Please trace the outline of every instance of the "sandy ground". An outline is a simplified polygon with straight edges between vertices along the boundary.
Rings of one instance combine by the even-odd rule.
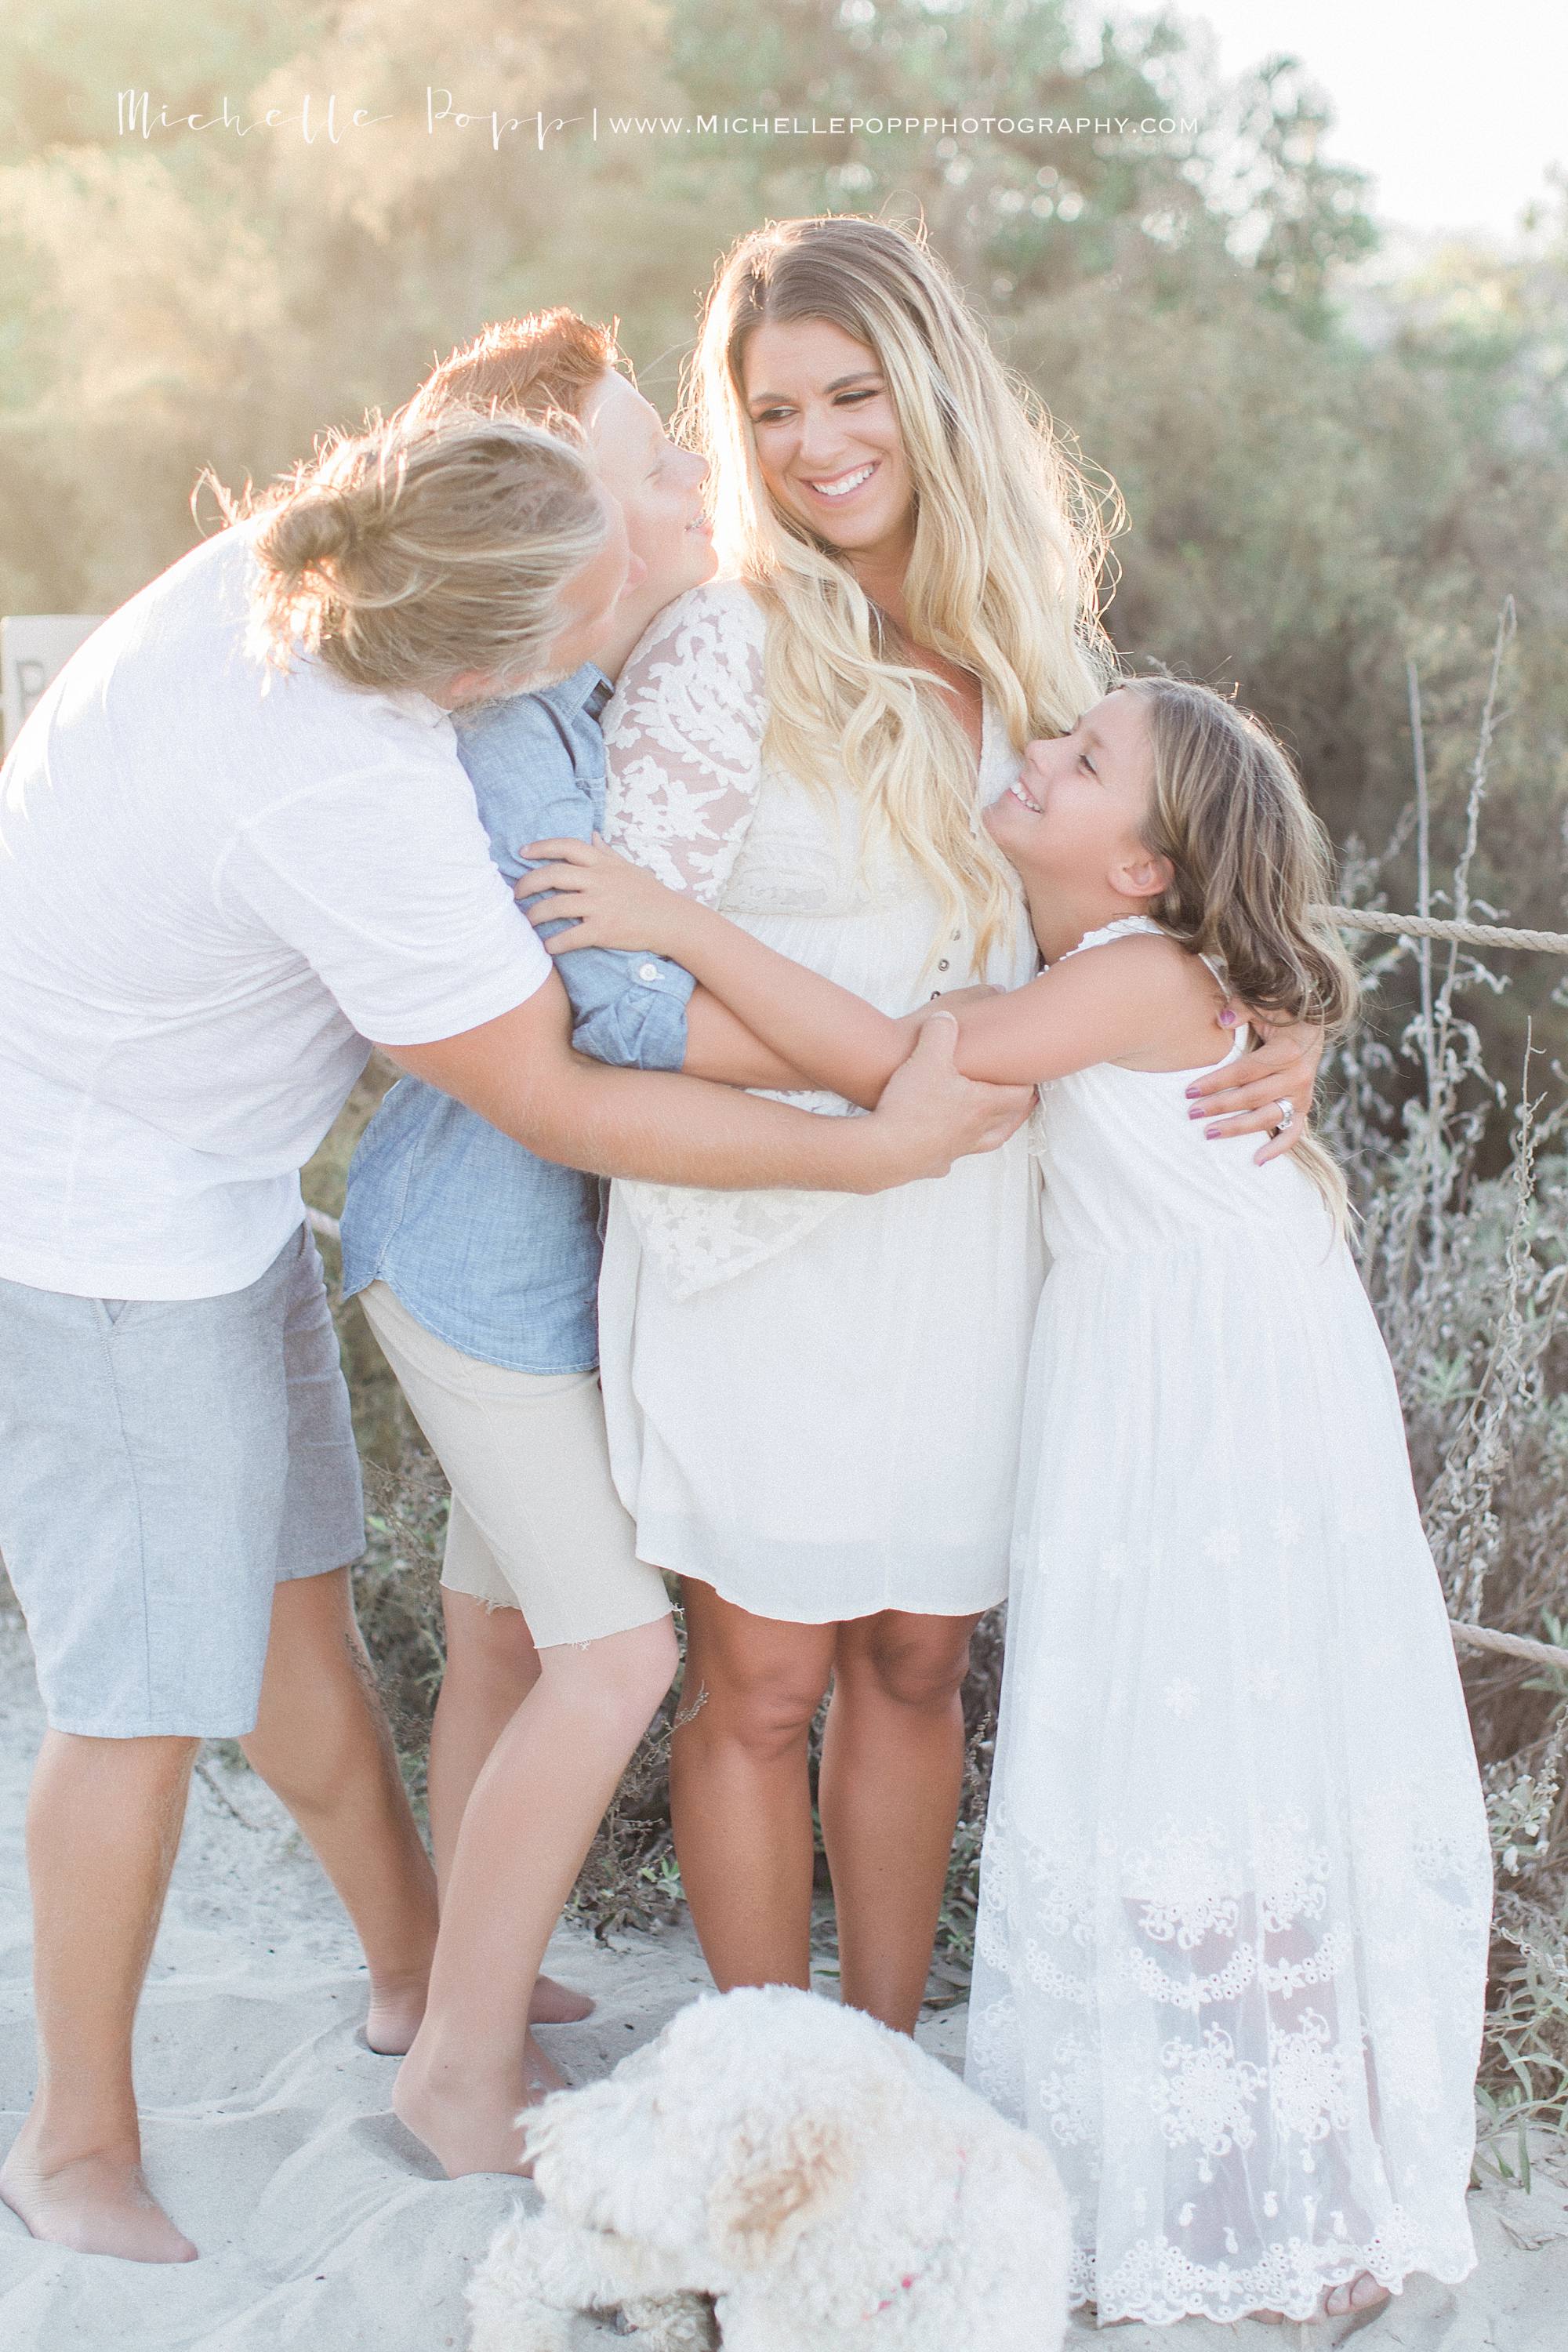
[[[165,2270],[77,2256],[37,2244],[0,2208],[0,2348],[23,2352],[442,2352],[464,2345],[464,2279],[521,2189],[494,2178],[447,2183],[388,2111],[395,2062],[373,2055],[360,2035],[365,1985],[353,1940],[313,1861],[267,1790],[250,1775],[211,1765],[197,1783],[140,2029],[139,2061],[149,2172],[157,2191],[203,2251],[197,2264]],[[1416,2283],[1362,2341],[1381,2352],[1568,2352],[1568,2166],[1538,2168],[1532,2196],[1489,2189],[1475,2199],[1480,2269],[1457,2292]],[[20,1626],[0,1612],[0,2147],[10,2145],[34,2082],[21,1814],[40,1718]],[[584,2026],[552,2030],[550,2047],[575,2079],[592,2079],[648,2038],[708,1980],[689,1932],[626,1937],[609,1949],[570,1929],[552,1948],[552,1969],[594,1993],[599,2008]],[[1121,2352],[1294,2351],[1296,2332],[1193,2325],[1167,2331],[1123,2327],[1108,2339]],[[921,2041],[954,2063],[962,2050],[963,2013],[948,2011],[922,2029]],[[616,2341],[610,2330],[584,2326],[584,2351]]]

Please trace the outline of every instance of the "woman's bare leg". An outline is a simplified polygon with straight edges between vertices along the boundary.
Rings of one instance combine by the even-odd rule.
[[[743,1984],[809,1985],[814,1846],[807,1755],[809,1727],[829,1679],[838,1628],[787,1623],[753,1616],[693,1579],[683,1582],[687,1635],[686,1669],[671,1749],[671,1811],[682,1884],[709,1967],[721,1990]]]
[[[278,1586],[256,1731],[240,1743],[250,1764],[286,1804],[316,1853],[348,1912],[364,1950],[372,1985],[366,2035],[374,2050],[396,2053],[406,2048],[419,2020],[437,1934],[435,1878],[410,1809],[390,1730],[353,1612],[347,1568]]]
[[[443,1899],[462,1818],[479,1775],[497,1741],[539,1678],[540,1660],[521,1609],[490,1605],[472,1595],[442,1588],[446,1641],[446,1667],[432,1725],[428,1765],[427,1806],[439,1900]],[[575,2023],[593,2012],[593,2000],[545,1975],[538,1977],[529,2013],[533,2024]]]
[[[974,1618],[954,1619],[888,1612],[843,1624],[839,1633],[819,1784],[819,1807],[837,1905],[842,1999],[901,2032],[912,2032],[924,1998],[962,1788],[965,1741],[961,1697]]]
[[[671,1622],[667,1619],[583,1645],[554,1645],[540,1653],[540,1678],[492,1748],[468,1802],[453,1854],[426,2015],[395,2087],[394,2111],[435,2154],[450,2176],[522,2168],[517,2112],[560,2081],[528,2032],[529,2004],[537,1969],[603,1814],[674,1673],[677,1653]]]

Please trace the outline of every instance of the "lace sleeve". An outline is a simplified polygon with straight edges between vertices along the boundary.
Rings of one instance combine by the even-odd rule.
[[[753,814],[760,786],[764,712],[763,612],[741,583],[710,583],[681,597],[659,615],[632,655],[605,715],[607,839],[668,886],[719,905]],[[643,1255],[677,1299],[728,1280],[795,1244],[835,1212],[847,1195],[788,1189],[735,1192],[617,1180],[612,1196],[628,1218]],[[811,1091],[775,1097],[814,1111],[848,1115],[853,1108],[835,1096]]]
[[[607,839],[670,887],[691,892],[710,906],[718,904],[752,815],[758,790],[764,716],[763,676],[763,615],[749,593],[737,583],[700,586],[679,598],[658,617],[631,656],[605,715]]]

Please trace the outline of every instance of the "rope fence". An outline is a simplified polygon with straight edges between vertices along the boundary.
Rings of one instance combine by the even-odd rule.
[[[1486,948],[1524,951],[1532,950],[1568,955],[1568,934],[1497,925],[1489,925],[1334,906],[1323,910],[1341,928],[1386,935],[1409,936]]]
[[[1333,906],[1324,910],[1340,928],[1378,934],[1436,940],[1462,945],[1521,951],[1541,951],[1568,956],[1568,934]],[[1455,1645],[1568,1673],[1568,1648],[1449,1618],[1450,1631]],[[341,1244],[340,1222],[316,1208],[307,1208],[307,1222],[316,1237]]]
[[[1450,1629],[1456,1645],[1491,1653],[1568,1673],[1568,1650],[1536,1640],[1449,1619]]]

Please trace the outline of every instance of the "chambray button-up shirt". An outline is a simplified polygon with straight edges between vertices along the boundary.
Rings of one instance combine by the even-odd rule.
[[[381,1277],[426,1328],[470,1357],[534,1374],[589,1370],[597,1361],[596,1294],[601,1252],[603,1188],[598,1179],[539,1159],[450,1097],[406,1075],[389,1092],[363,1136],[351,1165],[342,1223],[343,1293],[349,1297]],[[458,745],[499,870],[513,882],[528,868],[518,849],[532,841],[568,835],[585,840],[605,824],[605,756],[600,718],[611,687],[592,664],[558,685],[489,706],[456,725]],[[679,1070],[686,1051],[686,1008],[694,982],[683,968],[654,956],[584,948],[557,962],[573,1005],[574,1046],[606,1064]]]

